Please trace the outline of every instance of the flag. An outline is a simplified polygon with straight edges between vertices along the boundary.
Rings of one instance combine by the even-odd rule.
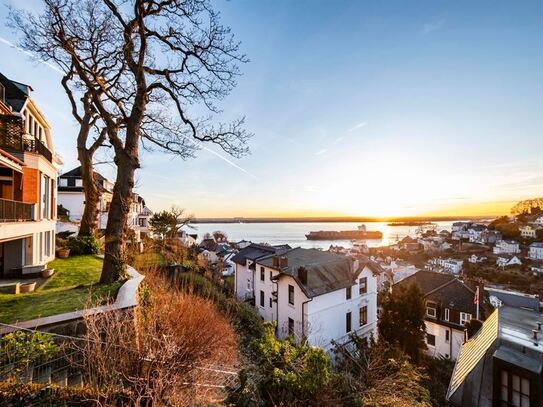
[[[479,287],[477,287],[475,295],[473,302],[474,304],[478,304],[479,300]]]

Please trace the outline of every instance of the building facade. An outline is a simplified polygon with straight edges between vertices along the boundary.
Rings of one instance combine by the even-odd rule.
[[[55,237],[57,192],[56,191],[58,168],[62,162],[54,152],[53,141],[50,125],[32,98],[30,86],[11,80],[0,73],[0,276],[7,277],[38,273],[45,268],[47,263],[55,258]]]
[[[541,242],[533,242],[529,247],[528,253],[528,257],[533,260],[543,260],[543,243]]]
[[[478,288],[481,295],[477,296],[477,290],[469,286],[456,277],[450,274],[422,270],[394,285],[393,290],[403,286],[403,288],[415,283],[423,292],[426,309],[425,320],[427,353],[432,356],[453,359],[457,358],[464,339],[464,323],[476,318],[479,312],[479,319],[485,320],[485,316],[489,314],[492,308],[488,302],[483,287]],[[475,302],[476,295],[479,306]]]
[[[367,338],[377,334],[377,286],[376,269],[369,263],[361,264],[345,256],[313,249],[294,248],[256,259],[254,263],[254,289],[255,307],[264,320],[276,323],[278,337],[283,338],[290,335],[299,340],[306,339],[311,345],[330,350],[335,342],[340,344],[348,342],[352,334]]]

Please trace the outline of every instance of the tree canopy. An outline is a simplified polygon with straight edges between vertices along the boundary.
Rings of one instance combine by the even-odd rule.
[[[416,362],[419,360],[421,350],[426,349],[425,340],[425,325],[424,321],[425,309],[423,294],[417,285],[413,284],[407,287],[400,286],[384,296],[382,303],[382,312],[379,322],[378,328],[380,340],[387,342],[392,345],[396,346],[408,355]]]

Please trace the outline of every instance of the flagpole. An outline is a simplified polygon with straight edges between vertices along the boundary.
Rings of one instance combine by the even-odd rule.
[[[479,306],[480,298],[479,286],[477,286],[476,294],[477,300],[476,314],[476,319],[479,320]]]

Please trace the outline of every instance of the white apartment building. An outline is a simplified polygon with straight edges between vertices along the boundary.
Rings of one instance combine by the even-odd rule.
[[[499,240],[501,241],[497,241],[495,246],[493,249],[493,253],[496,254],[516,254],[520,253],[520,246],[518,242],[510,240]]]
[[[444,271],[453,274],[458,274],[462,271],[463,265],[463,260],[449,258],[447,259],[439,259],[438,262],[443,268]]]
[[[541,242],[533,242],[529,247],[528,253],[528,257],[532,260],[543,260],[543,243]]]
[[[50,125],[37,106],[31,95],[32,90],[30,86],[11,80],[0,73],[0,277],[10,277],[38,273],[45,268],[47,263],[55,258],[55,235],[57,194],[56,189],[58,166],[63,163],[54,152]]]
[[[254,280],[255,306],[264,320],[277,323],[277,337],[284,338],[289,335],[299,339],[307,339],[309,344],[331,350],[333,340],[338,343],[347,343],[353,333],[366,338],[377,335],[377,280],[375,274],[378,270],[370,262],[362,265],[345,256],[313,249],[295,248],[259,258],[255,260]]]

